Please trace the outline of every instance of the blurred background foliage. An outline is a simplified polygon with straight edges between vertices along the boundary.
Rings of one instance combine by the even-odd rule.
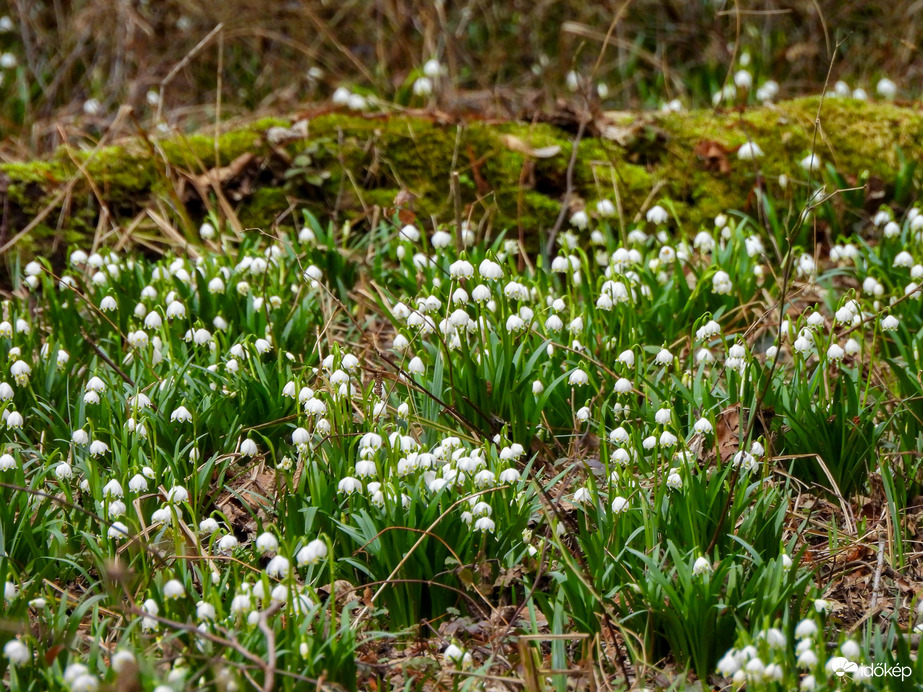
[[[678,97],[686,106],[707,105],[735,67],[745,64],[758,81],[770,77],[782,83],[780,97],[818,92],[823,86],[834,45],[845,39],[832,76],[871,91],[880,75],[892,76],[902,88],[920,78],[923,66],[918,49],[921,19],[918,2],[873,0],[795,0],[791,1],[639,0],[632,2],[563,2],[548,0],[440,0],[309,0],[281,2],[186,0],[8,0],[0,27],[0,157],[7,159],[48,151],[66,139],[111,129],[128,134],[156,123],[191,128],[250,113],[285,112],[325,99],[341,84],[386,103],[408,103],[409,87],[427,60],[437,58],[446,70],[436,97],[425,104],[455,113],[474,113],[489,117],[522,117],[556,108],[569,95],[567,74],[594,75],[593,86],[604,82],[603,109],[652,108]],[[599,57],[610,28],[609,48]]]

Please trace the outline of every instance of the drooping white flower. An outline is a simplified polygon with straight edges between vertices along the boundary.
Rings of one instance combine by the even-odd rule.
[[[656,225],[661,225],[665,223],[669,220],[669,213],[665,208],[660,205],[656,205],[647,211],[646,216],[647,221]]]
[[[311,541],[299,550],[296,556],[297,566],[313,565],[318,563],[327,557],[328,551],[326,543],[320,539],[316,539]]]
[[[618,496],[613,499],[611,506],[612,512],[615,514],[620,514],[626,511],[629,507],[629,501],[625,498],[621,496]]]
[[[712,572],[712,566],[705,557],[698,557],[693,566],[693,574],[696,576],[700,576]]]
[[[176,579],[171,579],[163,586],[163,594],[164,600],[176,600],[185,596],[185,589],[182,583]]]
[[[752,160],[763,157],[764,153],[757,143],[752,141],[748,141],[739,148],[737,154],[740,160]]]
[[[574,386],[580,386],[585,385],[589,382],[589,378],[586,372],[580,368],[576,368],[571,373],[568,380],[569,385]]]
[[[171,422],[176,422],[183,423],[192,421],[192,414],[186,407],[181,405],[171,413],[171,417],[170,418]]]

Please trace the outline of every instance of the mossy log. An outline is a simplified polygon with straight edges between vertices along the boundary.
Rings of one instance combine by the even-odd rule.
[[[62,149],[48,160],[0,164],[0,193],[3,210],[0,246],[6,256],[61,255],[72,245],[88,246],[92,239],[123,243],[137,240],[147,245],[193,241],[200,221],[211,209],[232,220],[237,229],[296,226],[301,207],[343,218],[379,218],[399,210],[405,219],[411,213],[424,225],[454,221],[458,212],[480,224],[485,219],[493,232],[522,230],[532,246],[554,225],[566,197],[573,209],[605,197],[617,202],[623,220],[629,220],[655,201],[670,199],[680,231],[690,231],[727,209],[753,210],[755,183],[779,190],[779,176],[785,174],[795,185],[809,177],[799,163],[815,148],[822,162],[848,184],[875,183],[874,206],[892,189],[902,168],[923,158],[923,117],[917,108],[828,98],[822,105],[819,129],[815,127],[819,98],[808,98],[726,113],[702,110],[683,113],[601,114],[586,127],[571,171],[572,195],[565,195],[577,120],[548,123],[451,122],[425,114],[359,115],[326,111],[298,119],[263,120],[224,132],[217,139],[203,135],[138,138],[95,149]],[[765,154],[756,161],[739,159],[735,151],[750,138]]]

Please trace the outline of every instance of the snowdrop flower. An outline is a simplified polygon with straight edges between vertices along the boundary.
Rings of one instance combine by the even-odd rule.
[[[799,622],[795,630],[795,637],[799,639],[812,638],[817,634],[818,630],[816,623],[810,619],[804,619]]]
[[[845,354],[845,350],[837,344],[833,343],[827,350],[827,358],[833,361],[838,361],[842,360]]]
[[[472,655],[454,644],[450,644],[443,653],[443,656],[446,662],[456,666],[466,667],[471,665],[473,661]]]
[[[111,658],[111,668],[117,673],[127,672],[130,668],[136,664],[136,659],[133,653],[125,649],[120,649],[113,654]]]
[[[16,462],[14,457],[10,453],[6,453],[0,456],[0,471],[7,471],[16,468]]]
[[[187,490],[181,486],[174,486],[167,492],[167,501],[174,504],[179,504],[187,501],[189,497],[189,494]]]
[[[861,348],[859,342],[853,338],[849,338],[844,346],[844,350],[847,355],[854,356],[859,353]]]
[[[669,212],[660,205],[656,205],[647,211],[646,216],[647,221],[656,225],[661,225],[667,222],[669,218]]]
[[[733,289],[733,285],[727,272],[719,270],[714,275],[712,279],[712,292],[719,295],[729,295]]]
[[[257,537],[256,544],[257,550],[262,554],[266,554],[272,552],[277,552],[279,545],[277,538],[272,533],[264,532]]]
[[[576,419],[580,422],[587,422],[590,417],[590,411],[589,407],[582,407],[575,413]]]
[[[199,527],[199,531],[204,535],[210,535],[216,532],[219,528],[219,524],[214,518],[208,517],[200,522]]]
[[[623,394],[630,393],[633,388],[632,382],[626,378],[622,377],[617,380],[613,388],[616,393]]]
[[[174,299],[167,307],[165,314],[168,320],[176,318],[184,319],[186,315],[186,310],[184,305]]]
[[[816,667],[819,661],[817,656],[813,650],[808,649],[801,652],[797,658],[796,665],[800,668],[806,670],[810,670]]]
[[[762,157],[764,154],[759,145],[752,141],[748,141],[739,148],[737,153],[739,160],[753,160]]]
[[[840,646],[840,651],[842,655],[850,661],[854,661],[858,660],[861,654],[861,650],[858,644],[853,640],[850,639],[843,642]]]
[[[749,90],[752,85],[752,75],[747,69],[741,69],[736,71],[733,77],[734,84],[740,89]]]
[[[663,425],[667,425],[671,422],[672,418],[672,410],[668,408],[663,408],[658,410],[655,414],[655,421],[659,424]]]
[[[415,80],[412,87],[412,91],[415,96],[423,97],[427,97],[431,95],[433,91],[433,82],[429,77],[421,76]]]
[[[801,160],[799,165],[807,171],[818,171],[821,166],[820,158],[816,154],[812,153],[807,156],[802,160]]]
[[[630,368],[634,367],[635,361],[635,356],[633,350],[626,350],[621,352],[617,358],[617,362],[621,363]],[[672,356],[669,358],[672,359]]]
[[[611,200],[607,199],[601,199],[596,204],[596,210],[598,215],[602,218],[614,217],[617,211],[615,206]]]
[[[897,87],[895,83],[886,77],[882,77],[878,82],[876,86],[876,91],[883,99],[890,100],[894,99],[897,93]]]
[[[16,384],[21,387],[25,387],[28,383],[29,377],[31,374],[31,367],[24,360],[16,360],[11,367],[10,370]]]
[[[5,415],[6,424],[9,429],[22,429],[24,422],[24,418],[18,411],[12,411],[7,414],[4,410]]]
[[[172,412],[170,418],[171,422],[176,422],[183,423],[192,421],[192,415],[190,411],[183,406],[180,406]]]
[[[717,669],[718,673],[725,677],[731,677],[740,670],[740,663],[734,654],[736,650],[732,650],[727,652],[719,661],[717,665]]]
[[[407,367],[408,371],[413,374],[421,374],[425,373],[425,365],[420,357],[414,357],[410,362]]]
[[[502,268],[499,264],[488,259],[484,259],[480,264],[478,268],[478,272],[482,278],[489,280],[497,280],[502,279],[503,273]]]
[[[472,264],[466,260],[461,259],[454,262],[450,265],[450,277],[457,279],[464,279],[471,278],[474,273],[474,268]]]
[[[822,599],[815,599],[813,603],[816,612],[820,614],[824,614],[829,612],[832,606],[829,600]]]
[[[899,319],[892,315],[886,315],[881,321],[881,327],[883,331],[896,331],[899,326]]]
[[[589,382],[589,378],[587,374],[584,370],[577,368],[571,372],[568,382],[570,386],[581,386],[586,384]]]
[[[696,576],[701,576],[712,572],[712,567],[708,560],[704,557],[698,557],[693,566],[693,574]]]
[[[500,473],[498,478],[501,483],[507,484],[511,484],[519,482],[521,478],[520,472],[514,468],[507,468]]]
[[[240,455],[246,457],[252,457],[258,454],[258,448],[256,442],[249,438],[245,438],[240,444]]]
[[[582,230],[587,228],[589,222],[589,218],[586,212],[582,210],[578,210],[571,215],[570,220],[570,224],[576,228]]]
[[[296,556],[297,566],[313,565],[318,563],[326,558],[328,551],[326,543],[320,539],[315,539],[299,550]]]
[[[124,523],[116,521],[109,526],[107,533],[108,539],[121,539],[127,537],[129,532],[128,528]]]
[[[24,665],[32,660],[32,656],[30,651],[27,646],[17,639],[12,639],[4,645],[4,657],[8,660],[11,667]]]
[[[493,533],[495,529],[495,522],[490,517],[484,516],[475,521],[474,526],[474,530],[486,533],[487,532]]]
[[[660,436],[659,441],[661,445],[665,447],[671,447],[676,444],[677,440],[676,436],[672,433],[668,431],[663,431]]]
[[[89,450],[90,455],[94,457],[100,456],[109,452],[109,446],[104,442],[100,440],[95,440],[90,443]]]
[[[508,333],[515,333],[523,330],[526,325],[522,318],[515,314],[509,316],[506,322],[506,329]]]
[[[290,568],[290,564],[288,559],[280,555],[274,556],[266,566],[266,572],[268,576],[272,578],[281,579],[288,575]]]
[[[721,326],[714,320],[710,320],[706,324],[700,327],[696,332],[696,338],[699,340],[708,340],[721,334]]]
[[[55,468],[54,471],[55,476],[60,480],[67,480],[73,477],[73,471],[71,466],[66,462],[61,461]],[[3,455],[0,459],[0,470],[4,470],[5,463],[4,462],[4,458],[10,455]]]
[[[694,432],[702,434],[710,434],[713,430],[713,426],[706,418],[701,418],[694,424],[693,428]]]
[[[135,474],[129,481],[128,486],[129,490],[134,493],[139,493],[147,491],[148,487],[148,482],[144,475],[140,474]]]
[[[163,596],[165,600],[176,600],[185,596],[185,589],[181,582],[175,579],[171,579],[163,586]]]
[[[625,498],[621,496],[618,496],[613,499],[611,506],[612,512],[615,514],[620,514],[626,511],[629,507],[629,501]]]
[[[664,366],[672,364],[673,360],[673,355],[670,351],[663,347],[658,353],[654,360],[654,364]]]
[[[238,539],[232,534],[227,534],[218,541],[217,547],[219,551],[225,553],[233,551],[239,545]]]

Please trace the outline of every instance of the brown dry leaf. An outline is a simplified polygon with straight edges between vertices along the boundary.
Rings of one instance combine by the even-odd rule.
[[[727,463],[736,453],[738,449],[740,432],[739,414],[736,407],[730,407],[721,412],[717,418],[715,431],[719,455],[722,463]]]
[[[192,176],[192,182],[197,189],[213,185],[225,186],[229,181],[236,179],[239,176],[257,159],[256,155],[251,152],[247,152],[237,157],[226,166],[211,169],[200,175]]]
[[[561,151],[560,145],[554,145],[538,148],[534,148],[518,137],[510,134],[506,134],[499,137],[507,148],[523,155],[535,158],[551,158],[558,155]]]
[[[273,470],[257,467],[249,474],[245,474],[230,483],[229,488],[215,503],[226,516],[234,532],[242,534],[255,534],[259,527],[253,517],[254,515],[265,523],[274,509],[273,505],[275,494],[275,475]]]
[[[711,140],[701,140],[694,146],[694,153],[704,162],[704,166],[707,171],[724,175],[730,174],[731,166],[728,157],[729,151],[724,145],[719,142]]]

